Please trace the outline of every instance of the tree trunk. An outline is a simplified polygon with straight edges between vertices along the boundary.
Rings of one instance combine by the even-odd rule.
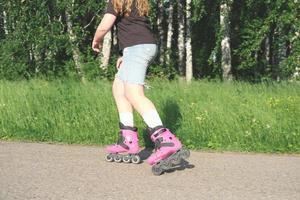
[[[103,41],[102,54],[101,63],[100,68],[103,69],[107,69],[107,65],[108,66],[111,53],[112,43],[112,31],[109,31],[105,36]]]
[[[190,20],[191,22],[191,0],[187,0],[186,3],[186,40],[186,80],[188,83],[191,82],[193,75],[193,70],[192,53],[192,48],[191,31],[191,25]]]
[[[3,24],[4,34],[7,35],[8,35],[7,19],[7,14],[5,10],[3,12]]]
[[[271,62],[270,59],[270,55],[271,51],[270,53],[271,48],[270,43],[270,35],[268,34],[264,41],[264,55],[266,62],[267,66],[266,64],[266,71],[268,74],[271,70],[270,65],[271,67],[270,62]]]
[[[295,54],[293,46],[294,43],[297,43],[296,41],[300,41],[300,32],[298,31],[296,31],[294,35],[291,39],[289,43],[289,54]],[[300,66],[297,66],[294,71],[293,76],[293,78],[297,79],[295,80],[300,80]],[[295,44],[296,47],[297,44]]]
[[[220,4],[220,21],[221,41],[221,61],[223,72],[223,79],[227,81],[228,81],[232,80],[232,73],[231,56],[230,37],[229,17],[230,11],[230,3],[224,2]]]
[[[173,30],[173,17],[174,5],[173,1],[170,1],[170,3],[168,15],[169,15],[168,18],[168,24],[167,41],[167,53],[166,58],[167,64],[170,64],[170,59],[172,50],[171,49],[172,44]]]
[[[268,35],[265,40],[265,58],[268,64],[269,62],[270,64],[270,36]]]
[[[159,60],[161,64],[164,64],[164,38],[163,21],[164,13],[163,0],[158,0],[158,9],[157,22],[159,38]]]
[[[77,43],[78,40],[73,30],[73,24],[71,20],[71,16],[70,12],[67,7],[65,12],[66,16],[67,27],[67,31],[68,33],[69,39],[72,45],[72,55],[75,65],[76,71],[79,77],[82,82],[86,82],[85,81],[84,75],[82,69],[82,64],[80,58],[80,51],[76,43]],[[74,6],[74,0],[72,2],[71,8],[75,7]]]
[[[185,74],[186,80],[188,83],[192,81],[193,75],[193,60],[192,47],[191,28],[191,15],[192,17],[191,8],[192,0],[187,0],[186,3],[186,69]]]
[[[113,37],[113,42],[112,42],[114,47],[116,47],[118,44],[117,31],[116,27],[114,25],[113,29],[113,33],[111,34],[113,34],[112,39]]]
[[[185,22],[184,9],[182,0],[181,0],[179,1],[178,2],[178,68],[179,74],[182,78],[184,75],[184,64],[185,46],[184,42],[185,34]]]

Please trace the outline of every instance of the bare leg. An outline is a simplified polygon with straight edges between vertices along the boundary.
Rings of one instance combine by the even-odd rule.
[[[127,99],[125,95],[125,92],[124,85],[123,81],[117,78],[115,78],[113,85],[113,94],[117,107],[119,114],[119,119],[122,124],[126,126],[130,126],[132,127],[134,126],[133,111],[132,105],[130,103]]]
[[[156,110],[155,106],[154,105],[151,100],[148,99],[144,94],[144,85],[126,83],[124,84],[125,88],[125,95],[128,100],[138,113],[142,116],[143,116],[148,112],[152,110]]]

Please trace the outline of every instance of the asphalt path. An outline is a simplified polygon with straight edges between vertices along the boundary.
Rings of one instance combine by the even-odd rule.
[[[283,200],[300,200],[300,155],[251,154],[229,153],[191,152],[191,156],[185,165],[160,176],[154,176],[149,165],[145,161],[141,164],[109,163],[104,160],[105,154],[104,149],[100,147],[49,144],[0,141],[0,200],[30,200],[34,199],[43,200],[120,200],[124,199],[143,200],[175,199],[206,200],[258,200],[262,199]],[[141,156],[144,160],[152,152],[143,149]]]

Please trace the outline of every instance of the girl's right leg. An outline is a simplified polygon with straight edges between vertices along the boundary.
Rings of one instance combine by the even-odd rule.
[[[124,82],[118,78],[116,77],[113,84],[112,88],[113,94],[117,107],[119,115],[120,121],[123,125],[128,126],[134,126],[133,115],[133,109],[131,104],[127,99],[125,95],[125,89]]]
[[[112,161],[119,162],[123,161],[124,162],[132,162],[136,164],[140,162],[140,158],[138,154],[139,150],[138,139],[137,128],[132,125],[134,125],[133,120],[133,109],[131,105],[125,96],[124,88],[124,84],[122,80],[121,80],[116,77],[114,81],[112,89],[113,89],[113,94],[119,112],[120,122],[120,138],[116,144],[111,145],[107,146],[106,150],[109,154],[106,156],[106,160],[111,162]]]

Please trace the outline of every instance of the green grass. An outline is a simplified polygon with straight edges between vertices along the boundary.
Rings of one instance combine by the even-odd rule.
[[[223,83],[200,81],[187,85],[183,83],[158,80],[150,82],[151,88],[145,91],[156,105],[166,126],[170,128],[181,139],[185,146],[192,149],[207,149],[237,151],[270,152],[281,152],[300,153],[300,85],[296,83],[253,84],[245,83]],[[118,116],[111,92],[111,83],[105,81],[89,82],[84,85],[73,81],[56,81],[50,82],[39,80],[17,82],[0,81],[0,140],[24,140],[103,145],[116,142],[118,135]],[[141,134],[145,133],[145,126],[141,118],[136,114],[136,124]],[[145,141],[140,136],[140,143],[145,146]]]

